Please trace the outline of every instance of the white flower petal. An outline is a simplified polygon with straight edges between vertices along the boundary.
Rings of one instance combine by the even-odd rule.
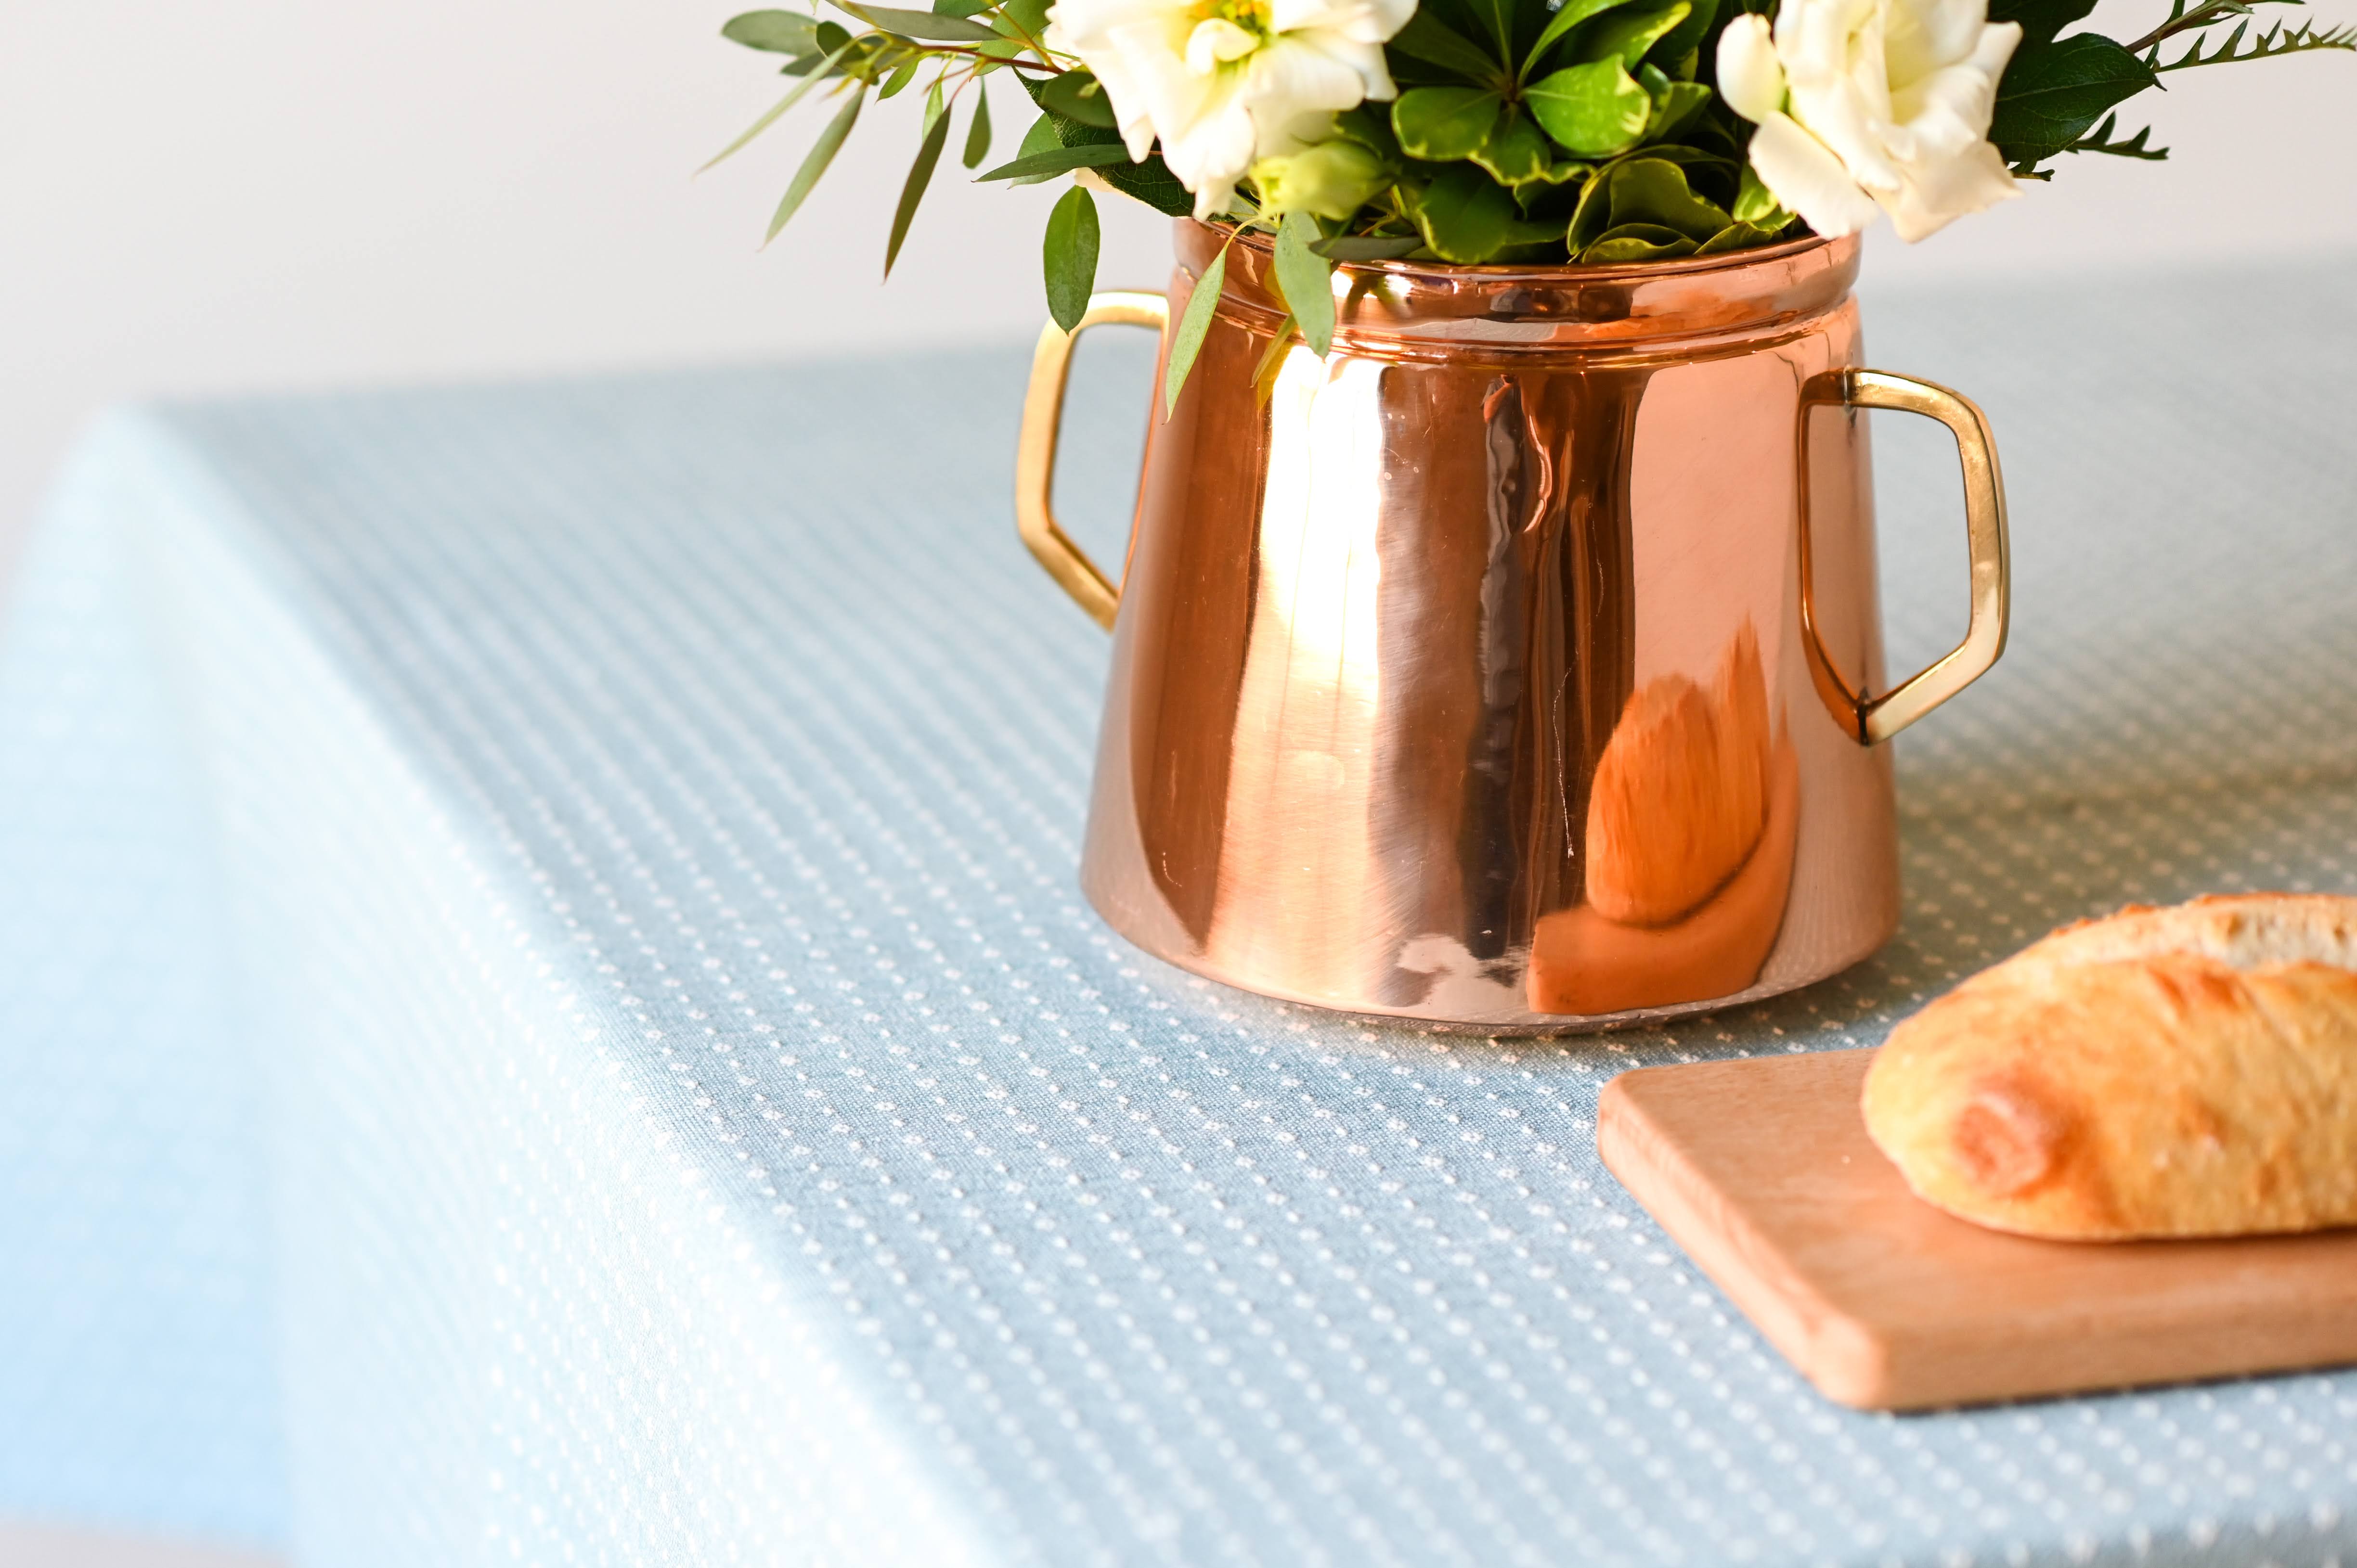
[[[1756,124],[1782,110],[1786,90],[1784,72],[1777,59],[1769,20],[1758,14],[1743,14],[1730,19],[1721,35],[1717,56],[1717,72],[1721,96],[1736,113]]]
[[[1940,161],[1910,171],[1910,177],[1893,198],[1883,202],[1900,238],[1911,243],[1927,237],[1956,218],[1976,212],[2022,194],[1995,146],[1981,141],[1963,156]]]
[[[1876,204],[1850,175],[1837,156],[1789,115],[1774,113],[1760,123],[1749,145],[1749,161],[1763,183],[1783,206],[1798,214],[1819,234],[1834,238],[1859,231],[1877,216]]]

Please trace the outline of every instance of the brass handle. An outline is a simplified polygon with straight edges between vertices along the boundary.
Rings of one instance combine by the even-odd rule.
[[[1817,692],[1836,720],[1864,746],[1886,741],[1960,692],[1993,666],[2005,649],[2009,618],[2009,556],[2002,479],[1988,422],[1975,403],[1945,387],[1900,375],[1865,369],[1840,369],[1813,375],[1801,389],[1798,445],[1800,608],[1803,643]],[[1827,406],[1895,409],[1924,414],[1945,424],[1956,438],[1964,479],[1972,595],[1969,624],[1963,641],[1941,659],[1878,697],[1853,687],[1835,666],[1821,640],[1815,618],[1812,581],[1809,484],[1809,417],[1813,407]]]
[[[1109,631],[1114,624],[1120,590],[1057,522],[1050,505],[1061,414],[1072,349],[1080,334],[1093,326],[1111,323],[1168,328],[1168,305],[1164,295],[1120,291],[1095,293],[1078,324],[1069,334],[1052,322],[1044,328],[1037,344],[1018,438],[1016,497],[1018,533],[1036,558],[1077,603]]]

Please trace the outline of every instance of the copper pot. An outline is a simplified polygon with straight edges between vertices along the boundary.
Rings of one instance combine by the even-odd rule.
[[[1048,505],[1071,337],[1050,325],[1038,346],[1018,456],[1018,514],[1025,542],[1116,639],[1081,879],[1107,922],[1148,953],[1232,986],[1319,1006],[1497,1032],[1587,1029],[1755,999],[1819,980],[1872,953],[1896,928],[1900,873],[1889,737],[1979,676],[2003,650],[2008,602],[2001,485],[1986,422],[1969,401],[1932,384],[1860,368],[1854,238],[1642,266],[1531,269],[1389,263],[1338,267],[1333,352],[1271,346],[1286,321],[1263,242],[1237,241],[1213,320],[1174,413],[1152,421],[1127,562],[1117,589],[1061,532]],[[1895,688],[1883,683],[1865,406],[1920,411],[1954,431],[1964,471],[1974,598],[1969,632],[1955,651]],[[1084,320],[1168,327],[1225,235],[1182,220],[1171,295],[1100,294]]]

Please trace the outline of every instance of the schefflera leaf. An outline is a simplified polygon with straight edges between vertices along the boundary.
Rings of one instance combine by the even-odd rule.
[[[1450,162],[1469,157],[1487,145],[1505,106],[1502,95],[1493,88],[1461,86],[1436,86],[1410,89],[1393,104],[1392,124],[1402,149],[1411,157],[1431,162]]]
[[[1642,135],[1654,113],[1653,100],[1617,56],[1562,69],[1527,86],[1524,95],[1532,114],[1551,138],[1576,156],[1590,159],[1609,156],[1633,146]]]
[[[1581,252],[1580,261],[1587,264],[1641,263],[1677,258],[1694,254],[1699,247],[1695,240],[1663,225],[1631,223],[1614,226]]]
[[[1583,32],[1578,41],[1578,52],[1587,63],[1616,58],[1627,69],[1633,71],[1655,45],[1687,22],[1694,7],[1684,0],[1671,0],[1670,4],[1649,7],[1624,6],[1607,15]]]
[[[1648,224],[1668,229],[1698,244],[1719,234],[1735,221],[1729,212],[1693,192],[1684,170],[1674,163],[1658,158],[1634,157],[1614,166],[1608,175],[1611,228],[1631,224]]]

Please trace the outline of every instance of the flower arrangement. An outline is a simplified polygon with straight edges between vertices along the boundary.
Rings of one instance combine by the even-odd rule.
[[[946,148],[962,99],[968,101],[961,159],[977,169],[995,142],[986,82],[1012,77],[1037,112],[1014,156],[978,177],[1017,184],[1073,180],[1049,215],[1042,251],[1049,313],[1070,330],[1093,288],[1100,233],[1093,192],[1114,191],[1171,214],[1275,235],[1275,276],[1300,335],[1322,355],[1332,333],[1331,263],[1402,258],[1463,263],[1639,263],[1855,232],[1884,212],[1910,242],[2012,196],[2066,154],[2163,159],[2146,130],[2117,135],[2119,106],[2175,71],[2312,50],[2357,48],[2357,28],[2281,24],[2253,31],[2253,7],[2302,0],[2172,0],[2169,16],[2131,42],[2081,29],[2094,0],[936,0],[929,11],[830,0],[850,23],[785,9],[748,12],[726,24],[725,38],[781,57],[795,87],[719,156],[730,156],[823,86],[838,105],[777,205],[768,237],[785,227],[852,132],[865,104],[922,86],[923,128],[885,248],[888,274]],[[1173,334],[1167,393],[1174,398],[1209,320],[1227,256],[1222,248]]]

